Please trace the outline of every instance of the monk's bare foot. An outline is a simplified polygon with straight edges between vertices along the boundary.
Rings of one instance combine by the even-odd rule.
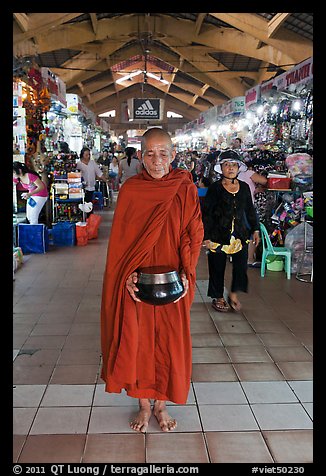
[[[151,416],[151,407],[150,400],[146,399],[139,399],[139,411],[135,418],[130,422],[130,427],[134,430],[136,431],[145,433],[147,429],[149,420]]]
[[[156,400],[154,404],[154,407],[153,412],[162,430],[166,432],[174,430],[177,426],[177,424],[176,420],[171,417],[168,413],[166,407],[165,401],[157,400]]]

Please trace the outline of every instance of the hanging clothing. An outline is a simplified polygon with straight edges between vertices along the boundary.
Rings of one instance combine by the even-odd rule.
[[[147,398],[172,401],[181,404],[186,402],[189,390],[192,365],[192,350],[190,330],[190,308],[194,297],[196,276],[196,267],[203,239],[203,227],[197,190],[188,171],[170,168],[170,173],[160,179],[153,179],[144,168],[141,174],[130,178],[120,190],[112,226],[103,285],[101,315],[101,339],[103,362],[101,377],[106,382],[105,391],[120,393],[122,389],[126,389],[128,395],[137,398]],[[125,286],[128,276],[140,267],[167,265],[178,271],[184,270],[189,282],[188,294],[177,302],[161,306],[156,306],[134,301]]]

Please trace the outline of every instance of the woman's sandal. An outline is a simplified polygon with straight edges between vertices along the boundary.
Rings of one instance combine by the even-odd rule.
[[[213,299],[212,304],[213,309],[220,312],[228,312],[229,310],[229,306],[227,302],[226,302],[224,298],[217,298]]]
[[[228,303],[230,307],[231,307],[233,311],[238,312],[241,310],[241,305],[239,301],[233,301],[229,296],[228,299]]]

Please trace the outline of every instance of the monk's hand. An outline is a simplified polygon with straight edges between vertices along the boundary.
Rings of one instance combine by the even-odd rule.
[[[175,301],[173,302],[175,303],[177,302],[184,297],[187,293],[189,288],[189,284],[188,280],[184,271],[181,271],[180,274],[180,278],[184,287],[184,293]]]
[[[140,300],[135,294],[138,290],[136,284],[138,280],[138,276],[137,272],[133,272],[127,279],[126,283],[126,287],[129,293],[133,300],[137,302],[141,302]]]

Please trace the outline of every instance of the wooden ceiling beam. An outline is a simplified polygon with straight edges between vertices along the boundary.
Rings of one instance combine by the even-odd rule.
[[[255,14],[217,13],[210,13],[214,17],[218,18],[236,28],[217,28],[212,25],[202,24],[200,34],[196,36],[194,32],[194,21],[177,19],[166,15],[155,16],[155,23],[151,28],[154,34],[167,38],[178,38],[186,44],[199,41],[203,45],[209,47],[216,51],[225,51],[255,58],[277,65],[297,63],[312,55],[312,42],[309,40],[280,27],[278,31],[278,38],[268,38],[268,22]],[[38,52],[40,53],[62,48],[70,48],[96,40],[109,40],[113,42],[130,41],[133,37],[137,39],[138,31],[147,32],[148,26],[143,15],[132,14],[119,17],[99,20],[96,37],[92,28],[88,22],[60,26],[45,33],[38,38],[39,44]],[[257,50],[257,39],[267,44]],[[16,34],[13,43],[18,41]],[[154,16],[150,20],[154,23]]]
[[[14,45],[22,41],[25,41],[39,35],[51,33],[54,28],[82,14],[83,13],[46,13],[48,14],[40,13],[32,13],[27,16],[28,20],[28,29],[24,32],[22,34],[14,35],[13,43]]]
[[[100,59],[95,60],[93,55],[87,53],[80,55],[78,65],[82,70],[70,72],[66,75],[70,77],[66,79],[66,83],[67,89],[82,81],[90,78],[97,75],[101,72],[109,70],[106,60]],[[107,56],[108,56],[115,52],[117,48],[122,46],[122,42],[120,45],[107,45],[105,52]],[[81,71],[84,69],[92,69],[97,70],[91,72]]]
[[[195,25],[194,31],[196,36],[199,35],[202,24],[207,14],[208,13],[199,13],[196,20]]]
[[[277,38],[269,37],[269,21],[254,13],[208,13],[211,15],[234,27],[247,36],[253,39],[260,40],[266,43],[267,47],[260,48],[261,49],[256,51],[267,50],[268,47],[272,47],[270,58],[259,58],[277,65],[292,63],[296,64],[313,55],[313,43],[308,39],[282,27],[281,25],[277,26],[277,19],[275,20],[278,31]],[[240,41],[234,44],[239,48],[239,54],[243,47]],[[278,60],[277,64],[272,58]],[[224,29],[225,33],[228,29]]]
[[[24,33],[28,31],[29,27],[29,18],[27,14],[25,13],[13,13],[13,15],[22,32]]]
[[[277,32],[281,26],[291,14],[292,13],[277,13],[268,23],[268,32],[267,34],[269,38],[275,37]]]
[[[210,56],[199,54],[196,49],[191,50],[187,47],[178,46],[178,47],[173,46],[173,42],[169,39],[164,39],[164,43],[166,44],[177,53],[181,55],[191,64],[197,69],[199,76],[201,76],[201,72],[204,72],[206,77],[207,77],[214,81],[216,89],[220,90],[223,94],[230,98],[243,95],[246,89],[244,85],[236,78],[230,79],[224,79],[223,73],[215,73],[209,72],[220,68],[220,64]],[[207,80],[202,82],[207,83]]]
[[[190,81],[188,82],[184,80],[180,81],[176,75],[178,70],[175,66],[173,74],[167,74],[166,77],[170,83],[167,89],[168,91],[175,78],[177,79],[176,85],[184,90],[200,96],[204,95],[200,87],[199,87]],[[138,46],[132,45],[127,46],[129,47],[123,48],[109,57],[109,62],[113,65],[119,62],[141,53]],[[178,62],[176,54],[168,53],[164,50],[158,47],[151,47],[150,54],[170,65],[173,60],[173,63]],[[96,92],[96,90],[101,89],[105,86],[108,86],[109,78],[97,81],[95,76],[94,82],[91,82],[84,86],[85,95],[88,92]],[[213,91],[209,98],[203,98],[209,101],[214,105],[222,101],[221,97],[216,97],[212,103]],[[137,64],[133,64],[133,69],[137,68]],[[207,83],[205,90],[210,86]],[[110,82],[114,82],[112,78]]]
[[[95,37],[97,33],[98,23],[97,17],[96,13],[89,13],[91,21],[92,27],[95,35]]]

